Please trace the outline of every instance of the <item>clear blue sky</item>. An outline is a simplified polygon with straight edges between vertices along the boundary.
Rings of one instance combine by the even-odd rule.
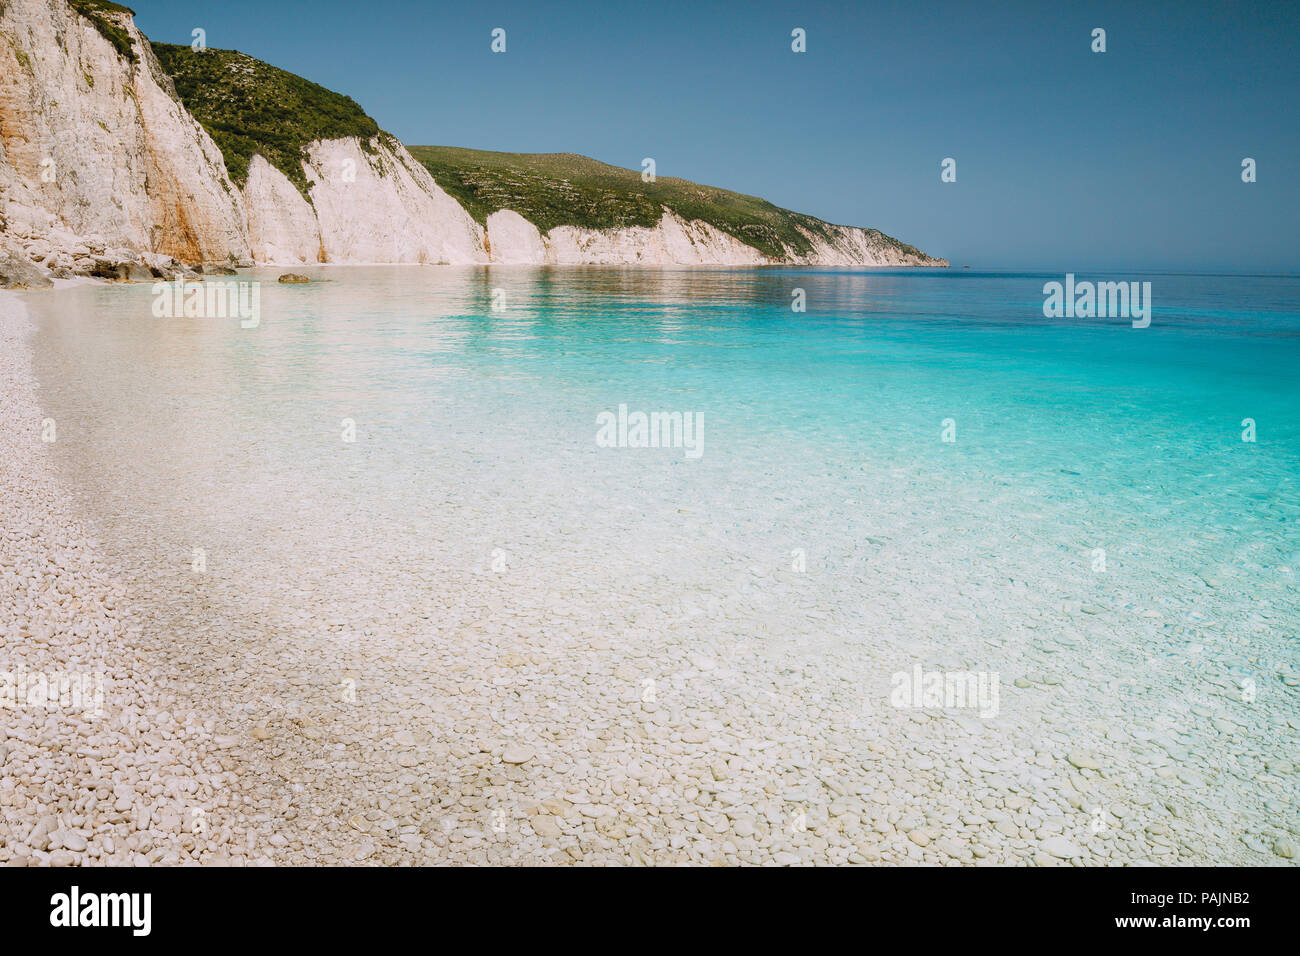
[[[128,0],[144,33],[157,40],[188,43],[193,27],[205,27],[209,46],[238,49],[351,96],[403,142],[531,152],[573,151],[632,169],[654,156],[659,172],[758,195],[834,222],[874,226],[962,266],[1063,271],[1163,269],[1300,272],[1300,4],[1227,2],[965,3],[925,2],[559,2],[402,2],[398,0]],[[795,26],[807,29],[807,53],[790,52],[790,33]],[[1249,155],[1258,163],[1257,183],[1241,183],[1241,160]],[[940,161],[957,159],[957,183],[940,183]],[[1107,29],[1107,53],[1090,52],[1092,28]],[[492,28],[507,30],[507,53],[489,51]]]

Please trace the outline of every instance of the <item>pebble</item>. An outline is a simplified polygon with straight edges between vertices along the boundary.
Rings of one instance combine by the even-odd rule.
[[[1102,768],[1093,755],[1080,751],[1072,751],[1067,757],[1067,761],[1076,768],[1098,771]]]
[[[529,822],[534,832],[540,837],[551,839],[559,837],[561,832],[558,821],[554,817],[547,815],[539,815],[532,818]]]
[[[517,765],[524,764],[533,759],[535,752],[532,748],[525,745],[512,742],[506,746],[502,757],[504,763]]]
[[[1052,837],[1042,842],[1042,849],[1053,857],[1060,859],[1071,859],[1083,855],[1083,850],[1075,844],[1063,837]]]
[[[59,842],[64,848],[77,853],[83,852],[87,849],[88,843],[86,838],[83,834],[73,831],[60,831],[52,835],[52,840]]]

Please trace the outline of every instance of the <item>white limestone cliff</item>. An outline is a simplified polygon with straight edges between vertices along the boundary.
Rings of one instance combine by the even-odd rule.
[[[557,264],[611,264],[746,265],[761,264],[769,261],[761,253],[708,223],[700,221],[687,221],[670,211],[665,211],[659,223],[654,228],[636,227],[600,230],[563,226],[551,230],[546,237],[548,261]]]
[[[242,191],[230,181],[219,147],[184,107],[129,14],[106,14],[130,36],[137,61],[131,62],[64,0],[0,0],[0,260],[11,259],[57,275],[74,272],[141,279],[184,263],[230,262],[307,263],[323,262],[468,263],[487,262],[483,230],[394,139],[378,137],[365,144],[353,138],[312,143],[304,158],[310,201],[262,157],[254,157]]]
[[[332,263],[377,263],[468,264],[488,262],[482,229],[457,202],[445,193],[399,143],[377,136],[364,146],[356,137],[310,143],[303,167],[309,186],[309,202],[285,175],[255,155],[243,193],[254,260],[273,264]]]
[[[278,264],[303,264],[323,261],[320,232],[315,210],[288,178],[260,155],[254,155],[251,159],[243,196],[247,217],[252,256],[256,262]]]
[[[499,210],[486,217],[486,243],[491,262],[506,264],[542,264],[547,262],[547,249],[538,227],[513,210]]]
[[[171,85],[128,15],[118,21],[130,37],[138,59],[133,64],[63,0],[5,0],[0,5],[0,226],[6,246],[50,267],[71,266],[76,253],[111,248],[196,261],[249,257],[247,235],[239,194],[230,181],[218,147],[176,98]],[[66,247],[69,234],[84,240],[84,249]]]
[[[812,245],[812,250],[805,254],[792,253],[786,261],[799,264],[831,266],[893,266],[900,267],[923,266],[949,266],[946,260],[934,259],[905,252],[876,232],[860,228],[827,224],[826,229],[830,234],[830,239],[809,230],[801,230]]]
[[[430,174],[395,140],[382,136],[371,139],[366,150],[356,138],[312,142],[308,149],[308,158],[304,165],[320,231],[323,262],[460,264],[487,263],[483,231],[463,207],[436,184]]]
[[[666,208],[660,221],[655,227],[633,227],[599,230],[568,226],[556,227],[544,235],[530,222],[512,210],[500,210],[487,217],[487,247],[493,264],[562,264],[753,265],[782,263],[839,266],[947,266],[947,262],[904,252],[875,232],[853,227],[827,226],[830,238],[806,231],[812,250],[803,254],[792,251],[777,261],[708,223],[699,220],[687,221]]]

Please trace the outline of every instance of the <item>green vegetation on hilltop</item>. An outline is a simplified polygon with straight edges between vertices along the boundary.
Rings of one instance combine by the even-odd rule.
[[[136,62],[138,58],[127,31],[112,17],[105,14],[134,16],[134,11],[127,7],[107,0],[68,0],[70,7],[91,22],[95,27],[115,48],[118,52],[132,62]]]
[[[240,186],[246,184],[251,157],[258,153],[279,170],[306,196],[308,187],[301,163],[305,148],[314,140],[358,137],[365,148],[371,139],[381,133],[378,126],[353,99],[236,51],[209,49],[195,51],[189,46],[153,42],[151,46],[164,71],[171,76],[181,100],[221,148],[230,177]]]
[[[545,232],[562,225],[599,229],[656,226],[666,207],[687,220],[702,219],[774,259],[812,250],[809,240],[796,228],[799,224],[817,233],[824,232],[824,222],[785,210],[759,198],[669,177],[657,177],[655,182],[642,182],[641,172],[617,167],[573,153],[543,154],[506,153],[438,146],[415,146],[408,151],[427,168],[441,187],[463,204],[481,224],[491,212],[511,208]]]

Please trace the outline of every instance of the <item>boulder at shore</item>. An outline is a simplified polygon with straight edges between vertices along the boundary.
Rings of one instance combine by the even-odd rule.
[[[51,287],[52,283],[45,271],[37,265],[17,256],[0,258],[0,288],[13,289],[30,289]]]

